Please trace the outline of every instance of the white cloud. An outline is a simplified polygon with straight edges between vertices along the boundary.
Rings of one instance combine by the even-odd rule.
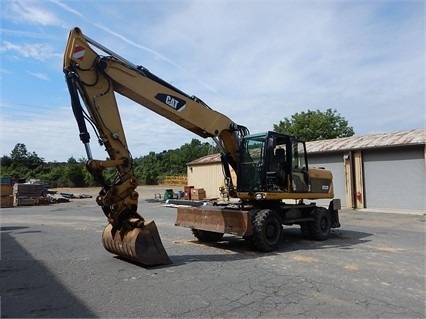
[[[6,16],[11,20],[20,23],[25,22],[23,23],[35,24],[45,26],[65,26],[56,16],[52,11],[46,9],[39,6],[34,2],[30,1],[13,1],[11,2],[7,2],[3,5],[5,5]]]
[[[71,13],[82,18],[84,18],[84,15],[80,12],[77,10],[75,10],[69,6],[64,3],[60,1],[54,0],[49,0],[53,3],[59,6],[63,9],[70,13]]]
[[[24,38],[43,39],[53,41],[62,40],[63,38],[64,37],[59,37],[56,35],[30,31],[25,31],[9,29],[0,28],[0,33],[4,35],[10,36],[16,38]]]
[[[49,80],[49,79],[48,75],[44,73],[40,73],[36,72],[27,71],[28,74],[42,80]]]
[[[75,125],[72,120],[72,111],[67,108],[59,108],[51,110],[43,109],[35,109],[17,117],[12,106],[8,105],[3,101],[1,113],[2,117],[2,138],[1,145],[2,155],[9,154],[17,143],[24,143],[29,151],[34,151],[40,156],[48,160],[66,160],[74,154],[77,149],[73,144],[78,144],[73,142],[74,136],[79,136],[71,134],[76,131]]]
[[[55,48],[49,44],[37,43],[39,44],[17,44],[6,41],[4,41],[2,46],[0,49],[0,53],[4,53],[9,52],[13,53],[25,58],[30,58],[41,61],[49,60],[52,58],[57,58],[62,55],[57,54]]]
[[[11,74],[13,73],[9,70],[2,68],[0,68],[0,75],[6,74],[7,75]]]

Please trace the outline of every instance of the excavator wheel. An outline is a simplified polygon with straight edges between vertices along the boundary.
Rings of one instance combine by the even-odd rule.
[[[331,231],[332,222],[332,218],[330,212],[326,209],[322,207],[317,207],[314,211],[314,217],[313,221],[309,221],[300,223],[300,227],[302,235],[304,239],[312,240],[323,241],[329,238]]]
[[[117,255],[122,258],[133,261],[145,266],[154,266],[172,264],[163,246],[156,226],[153,220],[145,223],[141,228],[136,228],[113,230],[112,224],[108,224],[103,231],[102,242],[105,249],[111,253]]]
[[[248,241],[254,248],[260,251],[269,252],[274,251],[278,249],[282,238],[283,228],[280,220],[277,213],[273,210],[268,209],[264,209],[257,212],[252,218],[253,235],[251,237]]]
[[[331,216],[328,210],[322,207],[317,207],[314,213],[314,219],[311,225],[311,235],[314,240],[323,241],[329,238],[330,237],[331,229]]]

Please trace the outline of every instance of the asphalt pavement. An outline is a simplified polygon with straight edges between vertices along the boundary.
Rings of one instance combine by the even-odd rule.
[[[0,273],[1,317],[102,318],[299,318],[426,318],[425,297],[425,215],[390,214],[378,212],[343,210],[340,216],[342,227],[333,231],[330,239],[323,242],[303,240],[298,227],[287,227],[280,249],[272,253],[262,253],[250,250],[240,238],[226,235],[221,242],[207,245],[198,243],[189,229],[174,226],[177,209],[163,206],[161,202],[148,203],[141,197],[139,211],[146,219],[155,220],[165,248],[174,264],[147,269],[108,254],[101,244],[101,233],[107,221],[92,197],[46,206],[18,207],[1,209],[1,250]]]

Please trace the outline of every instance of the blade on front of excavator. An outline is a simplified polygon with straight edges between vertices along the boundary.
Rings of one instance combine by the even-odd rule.
[[[103,245],[106,250],[113,254],[115,254],[124,259],[127,259],[136,262],[145,266],[151,266],[172,264],[163,246],[156,226],[154,221],[144,223],[144,226],[135,228],[114,230],[111,224],[108,224],[103,231],[102,240]]]

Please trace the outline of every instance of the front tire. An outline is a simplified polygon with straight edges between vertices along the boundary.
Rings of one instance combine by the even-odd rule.
[[[282,236],[282,225],[278,215],[274,210],[265,209],[259,211],[253,216],[252,221],[253,234],[249,241],[253,244],[255,249],[266,252],[274,251],[278,249]]]

